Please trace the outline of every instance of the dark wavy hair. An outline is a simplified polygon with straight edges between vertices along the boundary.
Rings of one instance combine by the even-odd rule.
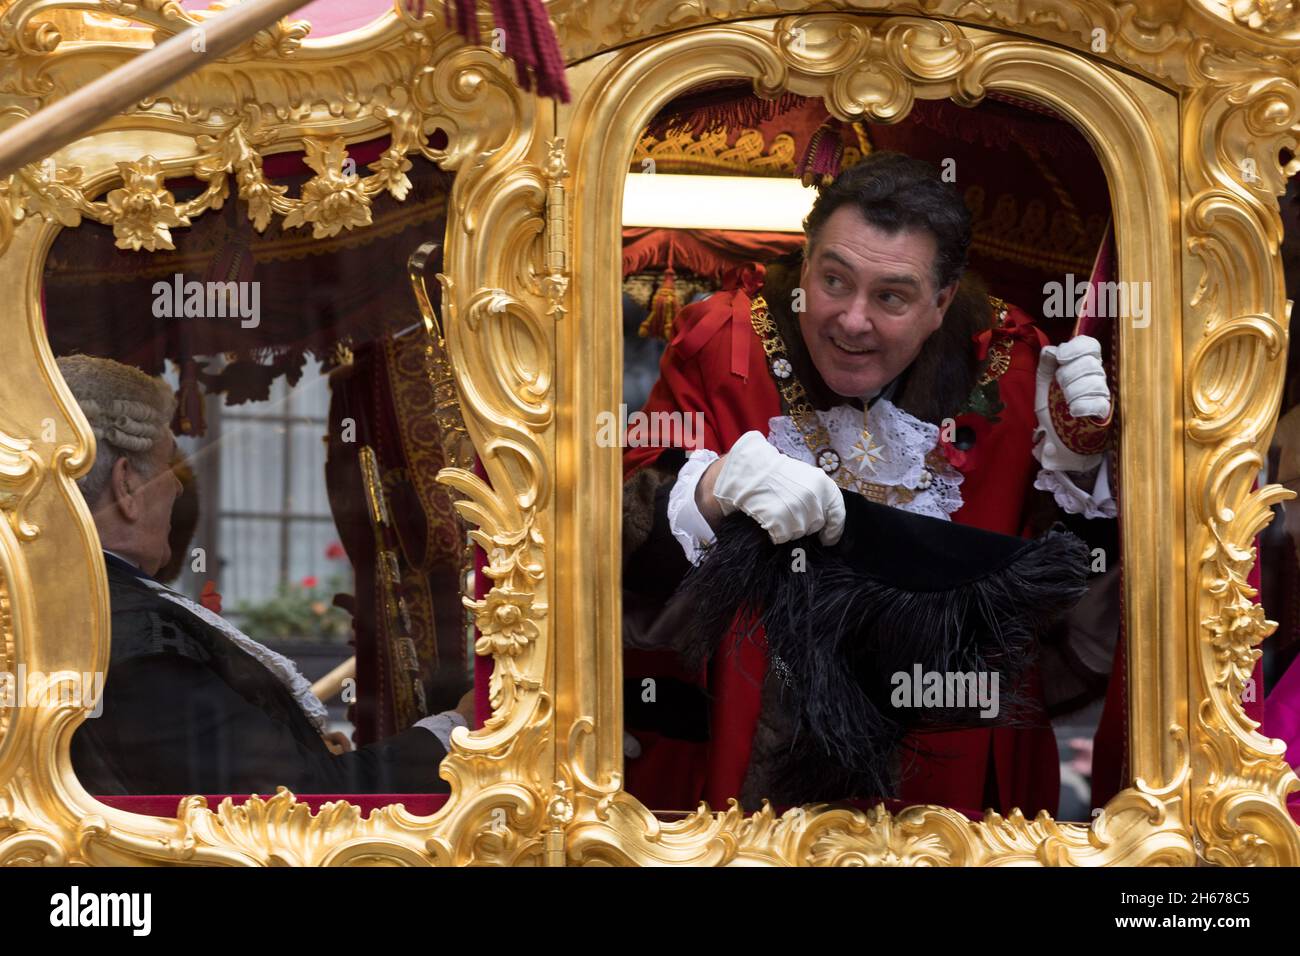
[[[811,249],[825,223],[834,211],[845,205],[853,205],[868,223],[892,236],[904,229],[923,229],[933,236],[937,245],[934,274],[936,292],[959,279],[966,266],[972,234],[970,213],[954,188],[941,180],[935,167],[925,161],[896,152],[882,151],[867,155],[857,164],[844,171],[829,185],[822,188],[803,225]]]

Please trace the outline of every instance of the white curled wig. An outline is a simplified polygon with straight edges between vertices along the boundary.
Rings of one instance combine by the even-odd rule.
[[[175,407],[175,399],[168,385],[160,378],[152,377],[137,368],[106,358],[78,354],[59,358],[57,362],[61,373],[92,428],[97,444],[97,451],[92,469],[77,482],[83,496],[93,508],[108,485],[112,470],[118,458],[125,458],[138,473],[152,477],[151,451],[169,428]]]

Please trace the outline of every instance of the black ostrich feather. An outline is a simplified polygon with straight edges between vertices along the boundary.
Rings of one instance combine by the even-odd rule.
[[[1014,723],[1023,711],[1022,678],[1033,657],[1036,639],[1086,592],[1088,550],[1083,541],[1058,526],[1036,540],[1023,540],[906,512],[845,492],[846,528],[840,543],[824,547],[815,536],[776,546],[758,524],[742,513],[725,519],[701,564],[688,575],[680,591],[694,610],[680,646],[689,665],[732,650],[728,640],[753,640],[760,626],[768,644],[769,670],[782,679],[781,702],[792,730],[788,754],[772,772],[772,785],[793,801],[830,798],[823,790],[839,787],[835,795],[877,798],[896,793],[898,753],[908,732],[990,725],[977,707],[897,707],[891,702],[896,674],[922,672],[996,674],[999,688],[999,723]]]

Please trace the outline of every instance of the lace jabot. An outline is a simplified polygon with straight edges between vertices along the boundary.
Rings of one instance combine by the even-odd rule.
[[[911,512],[947,520],[963,503],[959,486],[964,477],[947,462],[938,449],[939,430],[937,426],[921,421],[883,398],[872,403],[865,423],[871,436],[870,453],[864,453],[862,411],[850,405],[839,405],[825,411],[815,411],[831,439],[831,450],[863,479],[886,488],[885,504]],[[822,466],[790,415],[770,418],[768,440],[782,454],[809,464]]]

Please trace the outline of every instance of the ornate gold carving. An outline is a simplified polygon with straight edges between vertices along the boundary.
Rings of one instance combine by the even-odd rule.
[[[562,320],[566,312],[564,301],[569,279],[568,250],[568,213],[565,182],[568,175],[563,139],[548,141],[548,154],[546,166],[547,192],[547,274],[542,281],[548,304],[546,314]]]
[[[1268,33],[1280,34],[1300,29],[1300,5],[1293,0],[1234,0],[1228,5],[1235,21],[1252,29]]]
[[[8,675],[14,673],[14,653],[12,604],[6,577],[0,573],[0,673]],[[10,708],[7,701],[0,700],[0,746],[2,746],[10,721]]]
[[[136,250],[174,249],[170,228],[190,225],[192,218],[210,209],[220,209],[229,193],[227,176],[234,172],[239,197],[247,204],[249,218],[259,232],[265,230],[274,214],[283,215],[285,228],[311,225],[313,239],[327,238],[371,224],[371,196],[386,191],[401,201],[410,191],[408,150],[428,154],[425,138],[397,128],[412,123],[406,113],[390,117],[395,124],[392,144],[379,159],[369,165],[374,174],[362,177],[349,170],[344,138],[304,139],[305,162],[317,175],[304,184],[300,198],[287,197],[287,187],[271,184],[262,171],[262,160],[243,125],[234,126],[219,136],[199,135],[195,140],[204,153],[194,165],[194,174],[208,184],[202,195],[179,205],[162,181],[167,172],[156,158],[148,154],[138,161],[117,163],[124,186],[108,192],[105,202],[90,202],[80,182],[82,171],[78,168],[59,168],[44,164],[22,169],[8,195],[17,216],[34,213],[67,226],[76,226],[83,214],[113,227],[118,247]]]
[[[119,163],[124,185],[107,193],[106,210],[99,218],[112,226],[118,247],[139,250],[174,249],[170,232],[171,227],[190,224],[190,218],[178,211],[172,193],[163,187],[163,169],[153,157],[147,156],[136,163]]]
[[[1187,98],[1183,119],[1185,269],[1193,285],[1184,326],[1188,352],[1186,451],[1190,515],[1187,553],[1195,581],[1198,672],[1192,676],[1195,822],[1205,858],[1214,863],[1296,865],[1300,860],[1300,833],[1285,808],[1285,793],[1297,786],[1296,774],[1283,760],[1284,744],[1263,738],[1243,711],[1241,696],[1260,656],[1257,646],[1277,626],[1266,619],[1246,578],[1256,558],[1254,538],[1272,518],[1271,506],[1294,495],[1275,484],[1252,490],[1276,422],[1285,372],[1290,304],[1274,267],[1281,227],[1276,197],[1284,192],[1286,171],[1277,163],[1280,149],[1300,150],[1300,90],[1294,77],[1266,76],[1256,61],[1216,59],[1204,85]]]
[[[668,130],[661,140],[648,133],[638,140],[630,168],[632,172],[645,172],[647,160],[653,161],[655,172],[690,173],[742,173],[750,175],[789,176],[794,173],[796,144],[789,133],[777,133],[769,144],[765,143],[761,132],[756,129],[745,129],[740,131],[734,144],[727,146],[728,131],[719,129],[705,130],[697,135],[688,130]],[[846,169],[860,159],[861,151],[851,147],[845,149],[842,164]]]
[[[1276,263],[1280,147],[1295,149],[1300,117],[1294,63],[1300,32],[1288,0],[1174,0],[1119,6],[1095,0],[1046,0],[1029,10],[1009,0],[853,0],[851,14],[797,1],[552,0],[575,102],[539,113],[498,54],[446,34],[437,17],[389,16],[345,42],[321,45],[287,22],[110,121],[92,136],[0,182],[0,321],[10,360],[0,387],[9,440],[0,443],[0,582],[0,652],[57,676],[107,666],[107,602],[92,524],[71,482],[88,468],[94,441],[44,350],[37,281],[51,234],[86,217],[112,224],[126,247],[165,249],[174,228],[237,195],[258,230],[279,214],[326,236],[361,227],[373,195],[408,195],[407,157],[415,152],[457,173],[448,212],[443,282],[446,356],[483,475],[455,466],[440,473],[489,558],[487,595],[467,602],[482,630],[478,652],[494,654],[493,717],[479,733],[457,732],[442,771],[454,791],[444,809],[425,819],[393,805],[362,818],[344,803],[311,814],[288,793],[210,808],[189,797],[172,820],[115,812],[83,792],[68,767],[67,744],[81,711],[70,704],[14,709],[0,743],[0,863],[554,863],[993,864],[1298,863],[1300,839],[1281,802],[1297,778],[1243,714],[1238,697],[1268,627],[1246,582],[1254,537],[1283,491],[1251,488],[1276,417],[1287,344],[1285,295]],[[617,403],[615,346],[621,181],[646,122],[663,103],[695,83],[749,77],[760,94],[820,95],[839,119],[898,120],[917,98],[947,97],[972,105],[990,88],[1051,102],[1099,143],[1114,194],[1121,279],[1151,282],[1152,324],[1120,328],[1123,521],[1145,533],[1125,536],[1133,782],[1088,827],[1010,813],[974,823],[944,808],[915,807],[896,815],[815,806],[746,816],[736,806],[664,824],[621,789],[621,707],[618,660],[616,451],[591,448],[593,414]],[[11,117],[27,116],[161,38],[202,23],[170,0],[100,0],[96,9],[130,18],[131,28],[85,19],[81,3],[17,0],[0,11],[0,98]],[[263,176],[262,156],[308,149],[316,176],[296,199]],[[366,175],[346,176],[342,145],[387,134],[393,143]],[[184,203],[167,193],[164,178],[194,173],[207,188]],[[57,423],[59,444],[37,439],[48,419]],[[558,367],[567,375],[560,408],[551,383]],[[448,133],[444,149],[427,145],[433,128]]]
[[[490,554],[495,586],[479,610],[485,633],[479,652],[496,655],[493,716],[480,732],[457,731],[441,771],[453,789],[447,803],[432,817],[416,817],[396,804],[361,818],[356,808],[338,802],[313,815],[288,792],[208,809],[198,797],[183,801],[174,819],[143,817],[107,808],[82,790],[68,766],[68,740],[83,711],[67,706],[15,709],[0,747],[0,863],[438,864],[545,862],[548,793],[555,776],[550,695],[543,681],[550,653],[545,550],[552,482],[543,437],[552,424],[550,350],[545,297],[536,281],[545,252],[546,147],[532,98],[517,87],[503,57],[444,33],[438,18],[425,18],[413,44],[409,22],[390,17],[339,50],[285,47],[283,30],[205,71],[202,82],[182,81],[67,152],[77,160],[37,164],[0,184],[1,238],[0,277],[15,294],[0,305],[0,324],[13,350],[14,374],[0,377],[0,396],[17,436],[0,463],[7,521],[0,523],[0,572],[15,599],[6,633],[28,665],[54,675],[107,665],[107,600],[94,526],[71,481],[88,468],[94,440],[59,379],[43,339],[36,267],[54,231],[85,216],[111,222],[143,251],[166,247],[171,229],[229,199],[231,177],[257,228],[279,214],[324,235],[367,227],[369,198],[385,190],[400,200],[409,193],[409,153],[417,152],[456,173],[447,220],[444,310],[449,362],[463,401],[466,432],[480,450],[486,479],[452,468],[442,476],[468,497],[458,507]],[[47,29],[42,41],[12,4],[0,18],[0,58],[55,57],[53,90],[82,75],[93,52],[98,72],[131,50],[93,42],[65,49]],[[262,175],[263,153],[303,148],[316,175],[295,199]],[[364,177],[348,175],[343,144],[388,133],[393,144]],[[28,455],[46,419],[56,423],[60,440],[49,482]],[[206,185],[201,193],[183,204],[167,193],[162,177],[192,173]],[[161,30],[177,17],[175,9],[121,9]],[[121,158],[123,129],[151,144],[128,159]],[[437,126],[448,132],[446,149],[430,149],[426,134]],[[57,599],[55,566],[76,600]],[[25,74],[11,83],[37,92]],[[104,202],[88,200],[109,187]]]
[[[1124,446],[1124,474],[1142,477],[1124,482],[1123,520],[1155,537],[1142,547],[1126,539],[1126,604],[1129,616],[1133,784],[1108,804],[1089,826],[992,814],[978,824],[944,808],[914,807],[892,817],[879,808],[869,813],[814,807],[790,811],[778,820],[768,811],[746,818],[737,807],[718,813],[703,807],[685,820],[665,824],[617,786],[621,754],[617,700],[581,692],[561,696],[560,723],[591,728],[571,741],[566,753],[574,788],[569,858],[574,862],[652,863],[913,864],[977,865],[1016,862],[1083,865],[1194,862],[1195,839],[1189,801],[1194,777],[1186,713],[1177,707],[1181,685],[1155,687],[1156,674],[1183,675],[1184,604],[1179,597],[1197,584],[1182,576],[1180,526],[1150,516],[1183,513],[1182,473],[1169,438],[1179,418],[1157,383],[1182,380],[1173,322],[1159,327],[1121,327],[1121,400],[1132,429]],[[575,293],[597,315],[614,312],[617,266],[606,249],[617,249],[617,226],[603,210],[619,205],[621,162],[658,106],[694,84],[749,75],[761,96],[786,91],[819,96],[842,121],[902,119],[916,97],[946,97],[974,106],[988,88],[1044,100],[1070,117],[1095,142],[1101,142],[1116,204],[1117,240],[1126,278],[1149,282],[1157,313],[1178,300],[1176,249],[1161,225],[1177,214],[1177,184],[1169,174],[1177,104],[1167,93],[1072,53],[955,24],[916,19],[811,14],[772,21],[718,24],[648,42],[583,64],[581,97],[561,115],[575,172],[574,221],[584,240]],[[597,641],[618,631],[616,614],[581,614],[578,641]],[[594,554],[571,579],[602,592],[615,584]],[[579,509],[578,541],[604,541],[605,516]],[[1166,605],[1138,582],[1178,581]],[[600,408],[617,391],[602,378],[596,398],[577,397]],[[637,31],[653,32],[658,5],[651,5]],[[566,365],[595,345],[586,341],[558,359]],[[600,501],[618,492],[612,484],[591,486]],[[1262,259],[1250,267],[1261,273],[1272,267]],[[564,603],[582,599],[568,591]]]
[[[1139,5],[1110,3],[1105,0],[1044,0],[1031,11],[1016,3],[996,0],[975,4],[962,0],[846,0],[842,2],[804,3],[794,0],[745,0],[742,6],[720,0],[612,0],[597,3],[587,0],[552,0],[547,5],[569,63],[591,56],[599,51],[695,28],[705,28],[741,17],[779,16],[817,10],[925,17],[961,21],[976,26],[1014,30],[1181,85],[1194,86],[1199,82],[1197,63],[1205,56],[1230,56],[1243,51],[1269,58],[1275,71],[1285,71],[1288,54],[1278,49],[1277,40],[1300,41],[1294,0],[1155,0]]]
[[[494,584],[483,600],[464,599],[465,606],[473,613],[481,635],[474,648],[479,655],[494,655],[497,662],[490,684],[490,696],[494,713],[487,726],[501,727],[517,701],[537,694],[543,687],[532,669],[547,605],[535,599],[544,575],[544,563],[540,560],[544,541],[531,514],[522,514],[523,526],[515,526],[513,513],[477,476],[459,469],[444,469],[439,478],[466,497],[454,503],[461,516],[479,527],[469,533],[472,540],[487,553],[489,562],[483,571]]]
[[[350,176],[344,173],[344,144],[341,136],[324,143],[313,140],[306,140],[307,154],[304,162],[318,174],[304,185],[301,204],[289,211],[285,218],[285,227],[294,227],[309,222],[313,224],[313,237],[318,239],[332,236],[343,230],[371,224],[370,201],[362,190],[354,174]],[[372,178],[377,182],[381,179],[393,182],[390,169]],[[398,185],[403,194],[410,183],[403,174]]]
[[[26,517],[28,507],[40,488],[45,472],[41,459],[32,450],[33,440],[14,438],[0,431],[0,508],[19,540],[33,540],[41,530]]]

